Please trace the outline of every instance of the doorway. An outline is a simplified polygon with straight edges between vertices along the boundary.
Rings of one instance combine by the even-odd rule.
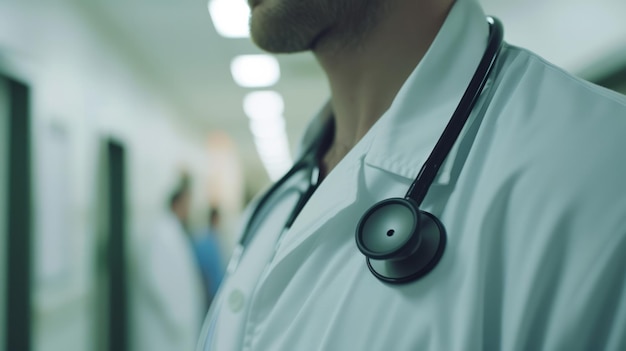
[[[32,280],[32,215],[31,152],[31,93],[28,85],[5,75],[0,74],[0,154],[0,226],[2,226],[0,242],[1,256],[5,258],[0,271],[0,294],[4,302],[2,306],[4,319],[1,323],[0,341],[6,350],[31,351],[31,328],[32,306],[31,284]]]
[[[96,332],[98,336],[94,350],[105,351],[128,351],[128,316],[126,243],[127,223],[126,200],[126,151],[124,146],[121,142],[111,139],[105,139],[101,144],[99,171],[100,176],[99,211],[99,253],[96,265],[98,281],[97,286],[97,313]]]

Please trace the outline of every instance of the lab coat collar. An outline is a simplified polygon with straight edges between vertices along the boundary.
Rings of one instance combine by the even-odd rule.
[[[391,105],[378,122],[376,137],[365,159],[366,164],[412,179],[416,177],[419,170],[428,157],[452,115],[482,58],[487,45],[489,27],[482,9],[474,0],[458,0],[454,5],[429,50],[401,88]],[[450,173],[456,157],[457,142],[441,168],[434,183],[446,185],[450,180]]]
[[[473,75],[486,49],[489,29],[483,10],[475,0],[457,0],[428,51],[398,92],[391,105],[369,132],[377,134],[365,158],[365,164],[411,179],[415,178],[419,170],[429,155],[453,113]],[[332,117],[332,107],[328,102],[309,125],[302,140],[303,151],[320,135],[327,120]],[[434,184],[448,184],[457,153],[458,143],[456,143],[441,168]]]

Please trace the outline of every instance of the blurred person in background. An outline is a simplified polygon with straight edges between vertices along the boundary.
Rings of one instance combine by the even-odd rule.
[[[193,245],[197,260],[202,273],[205,289],[205,293],[207,300],[207,309],[216,293],[219,286],[222,280],[224,272],[224,257],[220,240],[220,213],[218,207],[213,207],[209,210],[208,225],[197,232],[193,239]]]
[[[139,253],[136,257],[137,276],[135,281],[137,294],[134,304],[133,319],[134,351],[171,351],[192,350],[196,343],[205,305],[202,290],[202,279],[197,264],[188,230],[188,221],[191,197],[189,176],[183,175],[170,197],[167,209],[155,224],[147,242],[139,248]]]

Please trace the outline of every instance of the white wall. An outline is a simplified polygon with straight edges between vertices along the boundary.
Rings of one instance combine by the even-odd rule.
[[[150,234],[150,225],[165,204],[167,194],[176,181],[177,172],[184,166],[194,177],[195,194],[206,194],[205,182],[209,167],[204,135],[187,126],[167,100],[146,83],[106,39],[93,30],[67,2],[55,2],[49,6],[37,1],[0,1],[0,64],[30,85],[33,93],[33,106],[35,213],[40,220],[50,212],[50,186],[55,184],[55,180],[67,176],[67,193],[55,203],[66,209],[53,212],[68,217],[57,226],[66,230],[48,230],[39,220],[35,225],[34,243],[41,243],[44,236],[51,235],[54,243],[60,240],[62,244],[41,248],[37,255],[34,303],[34,351],[81,351],[93,349],[92,299],[94,291],[94,249],[96,233],[97,156],[100,138],[111,136],[124,143],[128,152],[128,193],[131,243]],[[47,256],[58,267],[47,275],[41,273],[41,250],[57,250]],[[207,201],[200,195],[194,199],[198,218]],[[54,128],[63,130],[61,140],[50,136]],[[61,160],[56,166],[48,164],[51,156]],[[0,203],[0,215],[5,214]],[[0,200],[7,198],[0,192]],[[0,169],[0,180],[4,179]]]
[[[500,18],[504,24],[505,40],[511,44],[532,50],[549,61],[575,74],[580,74],[615,51],[626,49],[626,22],[623,17],[626,12],[626,1],[618,0],[478,0],[485,8],[486,13]],[[620,57],[621,64],[625,61],[624,57]]]

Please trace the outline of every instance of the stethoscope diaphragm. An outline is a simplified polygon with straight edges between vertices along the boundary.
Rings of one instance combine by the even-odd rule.
[[[399,198],[390,198],[382,201],[374,205],[364,214],[357,227],[356,238],[357,247],[366,256],[367,266],[376,277],[386,282],[393,283],[401,283],[415,280],[431,271],[436,265],[442,256],[446,242],[445,228],[435,216],[427,212],[419,210],[411,199]]]

